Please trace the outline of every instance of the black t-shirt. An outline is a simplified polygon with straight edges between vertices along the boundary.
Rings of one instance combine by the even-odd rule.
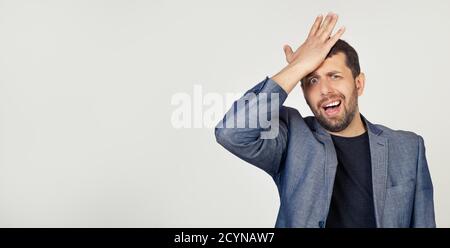
[[[337,155],[338,163],[333,190],[331,203],[326,223],[326,227],[354,227],[371,228],[376,227],[374,208],[372,183],[371,160],[368,133],[363,134],[355,137],[343,137],[331,135],[333,140]]]

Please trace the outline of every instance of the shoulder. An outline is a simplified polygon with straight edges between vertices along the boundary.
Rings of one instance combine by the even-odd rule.
[[[424,142],[422,136],[412,131],[404,130],[398,130],[390,128],[384,125],[378,124],[371,124],[380,130],[382,130],[381,136],[386,137],[389,141],[389,146],[394,146],[398,148],[403,148],[400,150],[407,151],[417,151],[419,147],[424,145]]]
[[[281,119],[284,119],[285,122],[288,123],[291,128],[302,130],[314,130],[314,128],[315,116],[309,116],[303,117],[301,113],[295,108],[284,106],[282,106],[280,116]]]
[[[377,128],[383,131],[383,135],[386,136],[390,137],[388,138],[398,139],[406,141],[411,140],[417,140],[420,136],[420,135],[412,131],[407,130],[403,130],[393,129],[388,127],[384,125],[378,124],[371,124],[373,125]]]
[[[313,121],[314,119],[314,117],[313,116],[303,117],[299,111],[295,108],[286,106],[282,106],[280,112],[280,118],[284,119],[287,122],[297,122],[299,121],[303,123],[308,123]]]

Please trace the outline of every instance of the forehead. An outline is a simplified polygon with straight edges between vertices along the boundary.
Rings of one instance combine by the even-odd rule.
[[[317,75],[325,74],[332,71],[337,71],[345,73],[351,73],[351,70],[347,67],[346,62],[346,57],[344,53],[340,52],[330,57],[325,59],[323,63],[313,72],[310,74],[319,74]]]

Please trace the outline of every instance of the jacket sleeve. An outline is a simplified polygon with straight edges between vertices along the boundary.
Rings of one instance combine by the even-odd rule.
[[[417,174],[417,178],[415,190],[415,194],[413,214],[411,223],[411,227],[418,228],[431,228],[436,227],[435,218],[433,196],[433,187],[429,170],[426,158],[424,142],[423,138],[419,136],[418,148],[419,150],[418,155]]]
[[[274,81],[267,77],[261,82],[244,94],[241,98],[234,102],[232,106],[223,119],[217,125],[215,129],[215,136],[218,143],[233,154],[263,170],[273,177],[278,173],[287,145],[288,130],[285,118],[280,118],[280,115],[284,115],[287,119],[287,112],[281,107],[287,97],[287,93]]]

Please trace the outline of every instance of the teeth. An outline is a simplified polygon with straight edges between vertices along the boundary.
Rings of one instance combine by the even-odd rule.
[[[340,102],[341,101],[336,101],[334,102],[333,102],[329,104],[328,104],[324,107],[330,107],[338,105]]]

